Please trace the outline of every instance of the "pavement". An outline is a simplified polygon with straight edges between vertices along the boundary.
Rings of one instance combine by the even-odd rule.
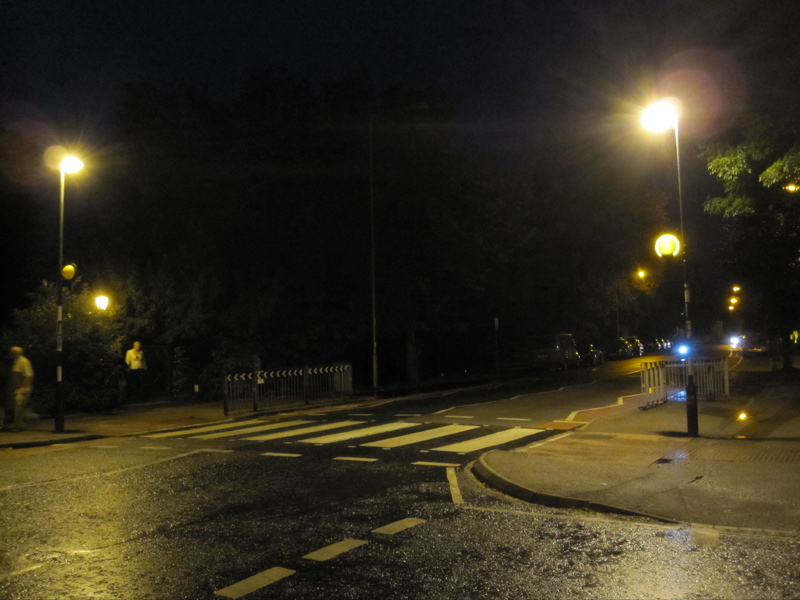
[[[631,397],[609,408],[586,426],[513,451],[494,450],[480,456],[472,465],[472,472],[487,485],[516,498],[538,504],[647,516],[669,522],[800,536],[800,369],[792,372],[743,373],[737,376],[751,389],[722,400],[700,400],[698,407],[699,437],[688,437],[686,402],[669,402],[649,407],[645,397]],[[748,418],[738,420],[743,411]]]
[[[751,370],[733,377],[744,384],[727,399],[699,400],[699,437],[688,437],[685,402],[668,402],[653,406],[644,395],[621,399],[618,404],[583,413],[588,424],[527,446],[511,450],[491,450],[471,463],[471,473],[490,487],[521,500],[538,504],[644,516],[670,522],[799,536],[800,532],[800,369],[772,372],[768,362],[750,361]],[[225,416],[221,402],[181,404],[162,402],[127,406],[116,414],[66,416],[65,433],[55,433],[52,419],[27,420],[24,432],[0,431],[0,448],[24,448],[121,436],[225,421],[245,415]],[[300,403],[276,407],[275,412],[309,407]],[[743,411],[748,418],[738,419]]]

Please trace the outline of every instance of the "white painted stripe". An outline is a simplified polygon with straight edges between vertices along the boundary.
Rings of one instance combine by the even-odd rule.
[[[191,436],[199,439],[215,439],[223,437],[227,437],[236,436],[284,428],[307,423],[314,422],[309,420],[296,420],[290,421],[277,422],[238,430],[220,432],[198,436]]]
[[[440,427],[416,433],[363,444],[360,446],[387,448],[393,448],[412,444],[451,435],[478,428],[480,426],[452,425]]]
[[[153,438],[159,438],[185,436],[212,431],[234,428],[246,425],[264,422],[260,420],[245,420],[247,421],[230,422],[216,425],[185,429],[163,433],[159,433],[142,436],[142,437]]]
[[[421,414],[396,414],[395,417],[401,417],[399,418],[408,417],[418,417],[423,415]]]
[[[374,462],[379,460],[378,458],[360,457],[351,457],[342,456],[336,457],[332,460],[348,461],[361,462]]]
[[[446,415],[445,418],[462,419],[472,419],[476,417],[473,414],[472,416],[468,415]]]
[[[482,449],[531,436],[544,431],[540,429],[512,428],[466,441],[432,449],[435,451],[454,452],[460,453],[473,451]]]
[[[302,455],[303,454],[286,453],[270,452],[266,452],[261,454],[264,456],[287,457],[301,457]]]
[[[203,452],[216,453],[231,453],[234,451],[230,449],[204,448],[199,450]]]
[[[454,468],[447,468],[447,476],[449,484],[451,495],[452,500],[454,504],[463,504],[463,497],[461,493],[458,485],[457,476]]]
[[[344,441],[367,436],[390,432],[411,427],[418,427],[422,424],[416,423],[393,422],[379,425],[336,433],[318,437],[299,440],[298,441],[302,443],[325,444]]]
[[[341,554],[368,543],[367,541],[350,538],[342,541],[325,547],[304,556],[301,558],[320,562],[329,560]]]
[[[350,426],[363,424],[363,421],[339,421],[341,422],[330,423],[309,427],[263,435],[245,438],[247,440],[264,441],[304,435],[321,431]]]
[[[406,518],[373,530],[372,533],[387,535],[393,535],[399,532],[426,522],[426,519],[410,518]]]
[[[429,462],[429,461],[419,461],[411,463],[413,465],[424,466],[447,467],[457,468],[461,466],[460,464],[454,463]]]
[[[215,592],[218,595],[233,599],[237,599],[245,595],[276,582],[295,573],[295,571],[281,567],[275,567]]]
[[[530,421],[533,419],[525,418],[510,418],[500,417],[496,419],[498,420],[509,421]]]

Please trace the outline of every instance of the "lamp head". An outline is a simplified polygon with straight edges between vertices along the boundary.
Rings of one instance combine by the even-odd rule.
[[[84,165],[82,161],[76,157],[71,155],[67,155],[61,160],[60,165],[60,170],[64,173],[74,173],[82,169]]]
[[[652,132],[662,132],[671,129],[676,129],[681,112],[681,106],[680,101],[675,98],[665,98],[647,107],[642,113],[641,118],[641,122],[645,129]]]

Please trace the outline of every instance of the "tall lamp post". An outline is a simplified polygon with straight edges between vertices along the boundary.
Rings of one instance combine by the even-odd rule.
[[[689,313],[690,295],[690,290],[687,276],[686,241],[684,226],[679,135],[680,104],[675,98],[665,98],[647,107],[641,115],[641,124],[650,132],[663,132],[670,129],[674,129],[676,154],[677,176],[677,184],[679,208],[681,242],[683,246],[682,256],[685,330],[687,341],[692,339],[692,326]],[[698,422],[697,391],[694,381],[692,359],[690,354],[687,358],[687,383],[686,390],[687,412],[687,429],[690,436],[698,436]]]
[[[60,163],[60,201],[59,234],[59,261],[57,283],[57,317],[56,340],[56,399],[55,432],[64,433],[65,414],[63,380],[62,358],[63,350],[62,344],[63,338],[63,280],[67,274],[67,267],[64,263],[63,243],[64,231],[65,184],[67,173],[75,173],[83,168],[83,162],[73,156],[65,156]],[[69,273],[74,274],[74,266],[70,265]]]

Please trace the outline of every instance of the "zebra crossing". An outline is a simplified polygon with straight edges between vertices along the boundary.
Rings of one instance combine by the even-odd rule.
[[[140,436],[153,439],[184,439],[265,442],[280,441],[291,444],[321,446],[344,444],[351,448],[355,447],[386,450],[418,446],[424,447],[426,452],[436,452],[462,454],[484,450],[543,434],[549,427],[512,427],[497,425],[427,423],[423,421],[401,420],[379,423],[365,419],[369,415],[358,415],[331,421],[322,421],[309,418],[272,422],[254,419],[188,428],[172,431],[145,434]]]

